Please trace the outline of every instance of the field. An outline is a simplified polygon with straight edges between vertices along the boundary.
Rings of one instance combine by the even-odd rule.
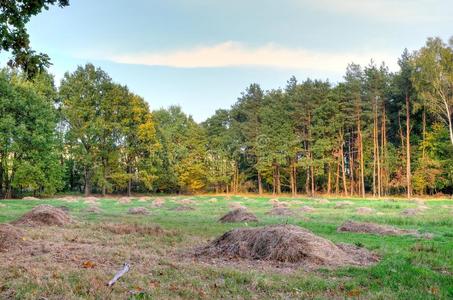
[[[121,202],[111,199],[65,201],[53,199],[45,200],[5,200],[0,202],[0,223],[15,221],[36,206],[46,204],[66,209],[76,222],[63,226],[18,226],[24,230],[23,246],[0,253],[0,299],[187,299],[339,299],[453,299],[453,202],[449,200],[431,200],[421,204],[414,201],[392,200],[329,199],[330,203],[322,203],[310,198],[279,198],[296,215],[292,216],[273,216],[266,214],[273,206],[269,198],[196,196],[182,203],[195,209],[187,211],[174,210],[188,197],[161,197],[166,200],[159,206],[152,199]],[[292,224],[300,226],[336,243],[343,242],[367,248],[380,256],[378,264],[366,267],[353,267],[304,269],[240,260],[198,260],[193,255],[194,250],[233,228],[262,226],[272,224]],[[422,236],[385,236],[369,234],[336,232],[338,227],[347,220],[361,221],[392,225],[399,228],[418,230]],[[259,218],[259,222],[223,224],[217,220],[230,210],[232,206],[244,205]],[[111,288],[105,285],[126,261],[132,268]],[[128,214],[129,208],[144,207],[150,211],[149,215]],[[413,216],[400,215],[403,210],[427,205]],[[368,214],[356,213],[359,207],[373,208]],[[87,208],[95,204],[99,209],[98,213],[87,212]],[[336,209],[338,202],[347,200],[353,203]],[[300,210],[303,205],[315,208],[310,213]],[[430,239],[423,236],[428,233],[433,235]]]

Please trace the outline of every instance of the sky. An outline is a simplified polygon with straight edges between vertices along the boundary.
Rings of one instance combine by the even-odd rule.
[[[135,93],[145,98],[153,109],[165,108],[171,105],[179,105],[197,121],[202,122],[220,108],[229,108],[251,83],[258,83],[265,89],[284,87],[288,79],[294,75],[300,82],[307,78],[327,79],[333,83],[340,82],[348,63],[353,62],[365,65],[372,59],[377,63],[385,61],[391,70],[397,71],[397,60],[405,48],[415,50],[423,46],[427,37],[438,36],[447,41],[453,33],[453,0],[223,0],[71,0],[69,7],[62,8],[54,7],[33,18],[28,25],[32,46],[36,51],[47,53],[51,57],[53,65],[50,69],[58,83],[67,71],[72,72],[78,66],[90,62],[106,71],[115,82],[126,85]]]

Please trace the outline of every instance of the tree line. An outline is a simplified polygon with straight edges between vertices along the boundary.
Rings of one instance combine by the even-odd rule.
[[[221,109],[200,125],[176,106],[151,112],[147,102],[124,86],[116,83],[105,72],[91,64],[78,67],[73,73],[66,73],[57,90],[50,74],[42,71],[30,78],[28,73],[5,67],[0,73],[0,193],[3,198],[19,197],[26,194],[51,195],[57,192],[76,192],[105,194],[160,193],[192,193],[203,192],[236,193],[242,192],[308,194],[332,194],[350,196],[385,196],[395,194],[452,194],[453,187],[453,39],[448,44],[437,38],[429,38],[423,48],[413,52],[405,51],[399,59],[399,70],[391,73],[384,63],[378,65],[373,62],[363,67],[353,63],[348,66],[341,82],[333,84],[328,81],[307,79],[301,82],[291,77],[284,88],[265,91],[257,84],[251,84],[230,109]]]

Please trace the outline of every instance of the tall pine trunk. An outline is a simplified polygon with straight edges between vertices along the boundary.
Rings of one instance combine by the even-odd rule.
[[[407,198],[410,199],[412,194],[411,179],[411,162],[410,131],[410,114],[409,97],[406,93],[406,176],[407,194]]]

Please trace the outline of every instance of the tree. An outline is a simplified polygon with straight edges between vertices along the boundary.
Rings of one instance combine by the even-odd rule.
[[[26,25],[32,16],[39,14],[43,9],[47,10],[52,5],[57,5],[61,7],[69,6],[69,0],[22,0],[18,1],[12,0],[4,0],[0,2],[0,51],[10,51],[13,56],[9,62],[10,67],[20,67],[29,76],[33,76],[37,73],[45,68],[50,66],[50,58],[45,54],[41,53],[37,54],[30,46],[29,36],[27,32]]]
[[[451,143],[453,145],[453,55],[453,42],[448,46],[439,38],[429,38],[425,46],[415,53],[414,64],[415,71],[412,77],[415,87],[422,97],[426,100],[426,104],[429,110],[436,115],[445,123],[448,129]]]
[[[56,134],[57,116],[54,105],[56,92],[50,75],[43,73],[36,77],[33,82],[26,80],[24,74],[3,70],[0,73],[0,111],[1,115],[0,122],[0,194],[7,198],[25,192],[31,192],[35,194],[44,194],[49,195],[53,194],[62,187],[62,167],[59,160],[60,150]]]

